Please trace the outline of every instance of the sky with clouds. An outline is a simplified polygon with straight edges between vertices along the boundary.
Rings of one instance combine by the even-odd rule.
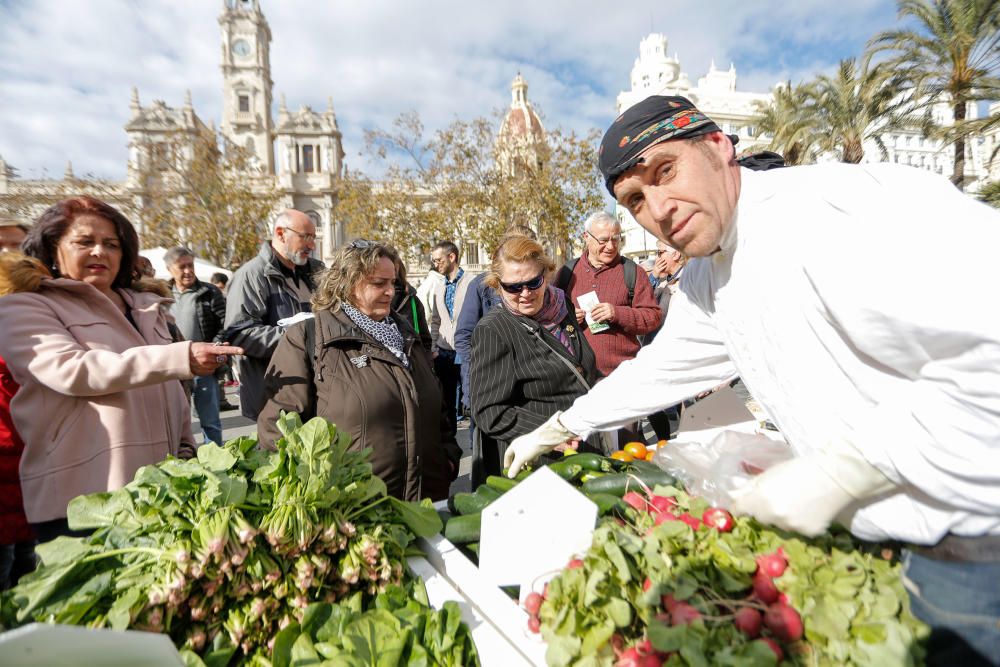
[[[692,82],[704,75],[713,60],[720,67],[737,66],[737,89],[764,92],[777,81],[806,79],[833,68],[840,59],[858,55],[873,33],[896,25],[893,0],[715,0],[691,1],[508,0],[491,2],[443,0],[259,0],[272,32],[271,63],[275,100],[284,93],[291,109],[307,104],[321,111],[333,97],[349,167],[364,166],[363,131],[388,126],[399,113],[416,110],[428,128],[442,127],[454,119],[486,116],[510,103],[510,82],[519,70],[529,83],[529,98],[542,112],[546,126],[578,130],[606,126],[614,117],[616,95],[627,86],[640,39],[652,31],[664,33]],[[124,177],[127,151],[123,127],[129,116],[130,88],[136,85],[144,105],[157,98],[179,108],[190,88],[196,112],[207,123],[221,115],[220,29],[217,21],[224,0],[0,0],[0,155],[26,178],[61,175],[69,159],[77,173],[118,179]]]

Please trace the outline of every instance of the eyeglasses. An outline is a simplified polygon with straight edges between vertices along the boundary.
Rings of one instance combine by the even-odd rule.
[[[376,242],[363,239],[355,239],[348,244],[348,247],[354,249],[365,249],[376,246]]]
[[[544,271],[534,278],[527,281],[512,283],[507,283],[500,281],[500,285],[503,290],[512,294],[519,294],[525,289],[532,291],[539,289],[544,284]]]
[[[294,233],[304,240],[306,242],[314,242],[317,238],[317,234],[305,234],[291,227],[286,226],[283,228]]]
[[[609,243],[609,242],[615,245],[620,245],[623,238],[622,234],[618,234],[602,239],[595,236],[589,231],[584,232],[593,239],[599,246],[603,246]]]

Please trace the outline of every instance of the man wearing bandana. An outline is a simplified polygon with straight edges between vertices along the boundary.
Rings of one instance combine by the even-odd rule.
[[[513,476],[526,461],[566,440],[610,429],[692,397],[739,376],[788,440],[795,457],[768,470],[738,491],[731,509],[782,528],[816,536],[836,520],[861,539],[905,542],[904,571],[914,613],[933,627],[927,664],[999,664],[1000,656],[1000,314],[995,306],[996,248],[1000,247],[1000,213],[962,193],[940,176],[895,164],[825,164],[754,172],[736,161],[734,143],[684,97],[651,97],[626,111],[607,129],[598,161],[608,190],[650,233],[691,257],[657,340],[544,425],[513,442],[506,455]],[[943,279],[928,281],[922,258],[929,242],[942,249]],[[838,248],[849,247],[853,261],[846,272]]]

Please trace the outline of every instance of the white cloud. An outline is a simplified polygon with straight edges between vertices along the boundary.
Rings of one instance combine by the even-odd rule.
[[[529,80],[529,98],[544,110],[546,125],[582,130],[610,122],[617,93],[626,87],[639,40],[652,30],[665,33],[692,81],[703,75],[713,59],[721,68],[735,60],[741,89],[762,90],[781,79],[806,77],[858,52],[874,31],[890,26],[894,9],[886,0],[802,0],[798,2],[710,0],[697,6],[648,0],[626,3],[519,0],[507,2],[461,2],[457,0],[332,2],[261,0],[273,37],[271,55],[275,100],[284,92],[291,109],[304,104],[325,109],[327,96],[333,97],[350,164],[359,164],[363,128],[386,127],[401,111],[416,110],[432,130],[457,117],[483,116],[510,103],[509,83],[518,70]],[[61,174],[68,158],[79,173],[121,178],[127,157],[124,132],[131,86],[137,86],[144,104],[156,98],[178,107],[190,88],[198,114],[206,121],[218,120],[221,110],[219,25],[222,0],[94,0],[85,3],[60,0],[37,0],[14,3],[0,3],[0,154],[25,175]]]

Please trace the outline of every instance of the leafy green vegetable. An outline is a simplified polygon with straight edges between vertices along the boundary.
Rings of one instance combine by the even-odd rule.
[[[427,606],[426,590],[410,581],[404,559],[415,538],[439,533],[442,522],[429,502],[409,503],[387,496],[385,483],[373,475],[367,452],[349,451],[350,437],[318,417],[303,424],[297,414],[283,414],[276,423],[282,435],[273,452],[258,451],[254,438],[239,438],[222,447],[205,444],[193,461],[170,460],[142,468],[124,489],[75,498],[67,510],[71,527],[95,531],[86,539],[60,538],[37,549],[44,565],[0,598],[0,614],[5,625],[42,621],[169,633],[187,664],[222,667],[237,661],[277,667],[309,664],[404,665],[410,659],[430,665],[470,665],[479,662],[456,605],[435,612]]]

